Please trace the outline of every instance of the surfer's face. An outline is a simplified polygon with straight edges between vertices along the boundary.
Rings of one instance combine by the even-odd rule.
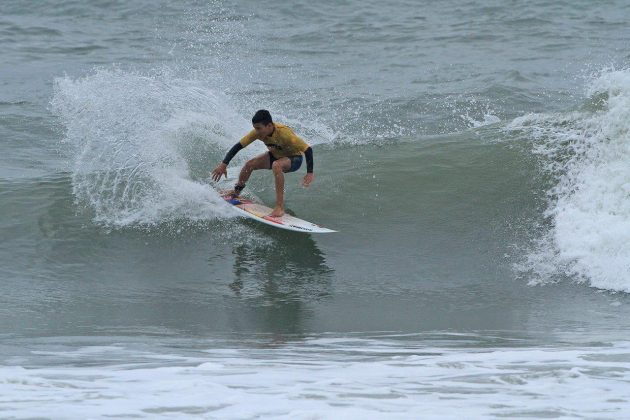
[[[270,135],[273,131],[274,127],[272,122],[266,125],[262,123],[254,123],[253,126],[256,132],[259,137],[266,137]]]

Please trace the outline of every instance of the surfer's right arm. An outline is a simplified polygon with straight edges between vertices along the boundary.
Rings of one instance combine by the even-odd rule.
[[[244,148],[244,146],[239,142],[238,142],[228,151],[225,157],[222,162],[224,164],[227,166],[231,160],[240,150]]]
[[[242,149],[253,142],[256,138],[256,133],[254,129],[246,135],[229,150],[221,163],[213,170],[212,174],[212,178],[215,182],[220,180],[222,174],[227,180],[227,167],[229,163],[236,154]]]
[[[222,161],[212,172],[212,178],[215,182],[220,180],[222,174],[227,180],[227,167],[232,158],[240,151],[243,147],[239,141],[228,151],[225,157]]]

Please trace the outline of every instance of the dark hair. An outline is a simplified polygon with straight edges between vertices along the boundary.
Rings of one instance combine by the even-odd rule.
[[[272,123],[272,119],[271,115],[268,110],[261,109],[256,112],[252,119],[252,124],[261,123],[265,125],[271,124]]]

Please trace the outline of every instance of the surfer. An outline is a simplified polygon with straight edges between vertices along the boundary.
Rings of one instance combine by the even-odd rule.
[[[280,217],[284,215],[284,173],[294,172],[300,168],[304,156],[306,160],[307,172],[303,179],[302,185],[306,187],[310,185],[314,178],[313,169],[313,155],[312,148],[303,140],[294,133],[292,129],[285,125],[273,121],[270,113],[266,110],[258,110],[252,118],[252,122],[254,129],[247,134],[229,150],[222,162],[218,164],[212,172],[212,178],[215,182],[220,180],[223,174],[227,179],[227,166],[233,157],[242,149],[256,140],[262,140],[268,148],[268,152],[259,155],[247,161],[241,170],[238,180],[233,189],[224,195],[235,197],[239,196],[253,171],[260,169],[270,169],[274,172],[276,195],[276,205],[269,217]]]

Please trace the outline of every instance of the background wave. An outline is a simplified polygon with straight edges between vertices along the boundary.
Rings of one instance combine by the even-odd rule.
[[[518,268],[533,273],[533,283],[557,280],[559,276],[568,276],[586,281],[592,286],[609,290],[630,292],[630,165],[630,70],[605,71],[590,83],[587,91],[589,99],[579,110],[567,113],[531,114],[516,119],[507,126],[507,132],[526,136],[533,141],[533,153],[540,159],[541,167],[555,183],[547,192],[549,202],[545,215],[549,220],[550,228],[538,242],[536,248]]]

